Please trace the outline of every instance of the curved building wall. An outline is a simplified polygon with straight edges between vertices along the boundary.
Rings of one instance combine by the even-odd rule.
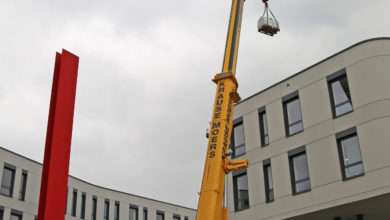
[[[241,209],[234,206],[237,201],[237,185],[232,184],[236,173],[229,174],[227,185],[228,192],[229,220],[258,219],[371,219],[390,219],[390,132],[390,38],[378,38],[361,42],[326,59],[246,99],[235,105],[234,119],[242,119],[243,123],[246,153],[235,158],[249,160],[249,166],[245,172],[248,182],[249,207]],[[350,179],[343,177],[343,160],[348,159],[340,153],[339,142],[343,134],[348,134],[348,130],[354,132],[360,146],[361,162],[364,170],[362,174]],[[328,87],[332,76],[341,72],[346,73],[353,109],[350,113],[335,117],[332,113],[331,89]],[[306,156],[310,185],[309,190],[301,193],[294,193],[293,180],[294,176],[291,162],[292,154],[303,148]],[[286,134],[286,115],[284,104],[287,97],[295,93],[300,101],[301,121],[304,130],[292,135]],[[261,143],[261,130],[259,124],[259,110],[265,110],[268,124],[269,145],[263,147]],[[272,171],[273,188],[274,200],[267,202],[264,163],[269,163]]]
[[[130,207],[138,210],[138,219],[142,220],[146,219],[151,220],[157,219],[157,213],[163,214],[165,220],[187,219],[191,220],[195,219],[196,210],[168,203],[126,193],[109,189],[92,184],[71,176],[69,176],[68,183],[68,189],[67,208],[65,218],[67,220],[92,219],[92,199],[96,198],[97,202],[96,215],[96,220],[104,220],[104,208],[106,200],[109,203],[108,220],[115,220],[114,217],[115,204],[119,204],[119,220],[134,220],[130,218]],[[11,215],[22,215],[22,220],[34,220],[37,214],[42,170],[42,165],[39,163],[22,156],[0,147],[0,172],[2,184],[0,191],[0,220],[1,219],[10,219]],[[7,182],[3,177],[5,169],[14,171],[13,191],[11,196],[7,195],[8,189],[4,184]],[[24,200],[21,197],[21,192],[23,187],[22,180],[23,173],[27,175],[27,181]],[[85,217],[81,219],[82,205],[82,198],[85,194]],[[73,193],[77,194],[75,212],[73,212]],[[147,213],[147,218],[144,217],[144,213]],[[3,218],[1,218],[1,213],[3,214]]]

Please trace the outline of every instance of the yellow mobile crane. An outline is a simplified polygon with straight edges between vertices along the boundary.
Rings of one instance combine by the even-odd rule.
[[[232,132],[232,125],[233,105],[241,100],[237,92],[238,84],[235,75],[241,24],[244,0],[232,0],[232,4],[223,64],[222,73],[216,74],[213,80],[217,85],[215,100],[211,124],[209,131],[209,138],[201,190],[196,220],[227,220],[228,209],[223,204],[223,200],[225,184],[225,175],[232,171],[245,168],[249,165],[247,160],[233,161],[229,160],[230,150],[230,140]],[[262,0],[266,7],[264,13],[267,13],[267,17],[265,21],[263,13],[263,20],[259,19],[258,28],[259,32],[272,36],[279,31],[279,26],[271,11],[273,18],[268,18],[268,7],[267,0]]]

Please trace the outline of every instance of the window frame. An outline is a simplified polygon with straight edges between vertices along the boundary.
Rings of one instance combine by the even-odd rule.
[[[271,160],[269,159],[265,159],[267,160],[263,160],[263,167],[264,183],[265,191],[266,203],[269,203],[275,201],[275,197],[274,188],[272,172]],[[272,189],[270,189],[268,175],[268,167],[270,168],[271,172],[271,177],[272,185],[273,185]],[[269,195],[272,190],[273,195],[273,199],[270,199]]]
[[[0,220],[3,220],[4,216],[4,206],[0,206]]]
[[[129,219],[131,220],[133,219],[130,219],[130,216],[131,210],[135,210],[136,220],[140,219],[139,218],[139,207],[136,205],[134,205],[130,204],[129,209]]]
[[[19,192],[19,200],[21,201],[25,201],[26,187],[27,187],[28,171],[26,170],[22,170],[21,181]]]
[[[173,214],[173,220],[177,219],[178,217],[178,220],[181,220],[181,216],[178,214]]]
[[[119,201],[115,201],[114,206],[114,220],[119,220],[120,218],[120,203]],[[116,213],[117,215],[117,216],[115,215]]]
[[[93,196],[92,199],[91,216],[91,220],[96,220],[97,218],[97,196]]]
[[[246,154],[245,137],[245,130],[243,121],[243,117],[241,117],[234,120],[233,119],[233,123],[231,135],[231,144],[232,156],[230,157],[235,158]],[[244,148],[244,152],[241,154],[237,155],[236,152],[235,140],[234,135],[234,128],[241,125],[243,126],[243,134],[244,144],[237,146],[241,148],[242,147]]]
[[[352,127],[352,128],[347,129],[340,132],[336,133],[336,138],[337,146],[339,157],[341,172],[343,181],[345,181],[359,177],[363,176],[365,175],[363,161],[363,157],[361,153],[361,149],[359,140],[356,127]],[[357,137],[359,151],[361,158],[360,162],[356,162],[352,164],[345,166],[344,163],[344,159],[342,147],[341,142],[344,140],[356,136],[356,139]],[[355,166],[361,164],[362,164],[363,171],[361,174],[355,175],[351,177],[346,177],[345,170],[347,168]]]
[[[109,220],[110,214],[110,200],[106,198],[104,201],[103,214],[103,219],[105,220]]]
[[[148,220],[148,210],[145,206],[143,209],[143,220]]]
[[[233,185],[233,187],[234,211],[237,212],[249,209],[250,208],[249,195],[249,181],[247,171],[247,169],[241,169],[243,170],[234,171],[232,175]],[[237,178],[242,176],[246,176],[248,183],[248,207],[246,208],[238,209],[238,197],[237,182]]]
[[[77,208],[77,196],[78,192],[77,189],[73,189],[72,198],[71,216],[75,217],[76,216]]]
[[[260,135],[261,147],[265,147],[269,145],[270,144],[269,139],[268,121],[267,117],[266,108],[264,105],[263,107],[259,108],[258,111],[259,125]],[[264,126],[264,122],[263,117],[264,115],[266,120],[265,123],[266,127]],[[268,143],[265,143],[266,137],[268,138]],[[265,134],[265,131],[267,131],[267,134]]]
[[[165,220],[165,212],[163,211],[157,210],[156,213],[156,220],[158,215],[159,217],[159,215],[162,216],[162,220]]]
[[[307,192],[311,191],[311,185],[310,172],[308,163],[308,159],[305,146],[301,146],[288,152],[288,157],[289,163],[290,175],[292,191],[292,195],[298,195]],[[295,157],[302,156],[300,155],[304,155],[306,156],[308,177],[307,178],[296,181],[295,178],[294,166],[293,162]],[[297,183],[300,183],[306,181],[309,180],[309,182],[310,188],[302,191],[297,192],[296,187]]]
[[[86,193],[84,192],[82,192],[81,203],[80,218],[81,219],[85,219],[85,215],[86,201]]]
[[[18,210],[12,209],[11,210],[10,217],[15,216],[19,217],[20,220],[24,219],[23,218],[23,212]]]
[[[349,88],[349,84],[347,75],[346,68],[344,68],[334,73],[327,76],[327,82],[329,97],[331,106],[332,116],[334,119],[340,117],[349,113],[353,112],[354,110],[352,99],[352,95]],[[348,88],[350,96],[349,101],[352,107],[352,110],[339,115],[336,115],[336,108],[335,101],[333,92],[331,84],[344,78],[345,78],[348,84]],[[345,103],[339,104],[339,106],[346,103],[348,102],[343,102]]]
[[[0,195],[6,196],[12,198],[13,196],[14,186],[15,182],[16,166],[6,163],[4,163],[2,175],[2,179],[3,180],[4,170],[6,170],[6,169],[11,171],[11,184],[9,188],[10,195],[1,192],[1,189],[0,191]],[[8,187],[3,185],[3,181],[2,181],[1,182],[0,188],[6,187]]]
[[[286,137],[289,137],[300,133],[304,131],[303,118],[302,112],[301,103],[298,91],[295,91],[283,97],[282,96],[283,114],[284,118],[285,130]],[[287,105],[296,100],[298,100],[299,104],[299,108],[300,112],[301,120],[293,123],[294,124],[289,124],[288,112]],[[289,130],[290,126],[298,124],[301,123],[302,125],[302,129],[292,134],[291,134]]]

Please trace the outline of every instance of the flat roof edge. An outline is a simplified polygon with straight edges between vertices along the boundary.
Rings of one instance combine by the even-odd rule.
[[[235,106],[240,104],[256,96],[261,93],[262,93],[271,88],[288,80],[312,68],[336,56],[362,44],[373,41],[382,40],[390,40],[390,37],[375,37],[377,38],[372,38],[361,41],[352,45],[324,59],[323,59],[316,63],[292,75],[258,92],[242,100],[234,105]]]
[[[175,204],[158,200],[145,197],[129,193],[101,186],[88,182],[79,178],[75,177],[71,175],[68,175],[68,176],[77,180],[95,187],[101,188],[102,189],[111,191],[128,195],[140,198],[145,199],[152,201],[163,203],[169,205],[171,205],[186,209],[194,211],[198,211],[195,209],[191,208]],[[20,157],[28,160],[29,161],[37,164],[43,166],[43,164],[39,162],[27,157],[20,154],[12,151],[1,146],[0,145],[0,149],[4,150],[10,153]]]

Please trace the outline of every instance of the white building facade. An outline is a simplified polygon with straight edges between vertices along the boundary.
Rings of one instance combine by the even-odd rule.
[[[229,174],[227,178],[227,199],[230,220],[290,219],[295,220],[390,220],[390,38],[377,38],[360,42],[256,94],[242,101],[235,106],[234,115],[234,127],[232,137],[233,159],[248,159],[250,165],[247,169]]]
[[[67,204],[65,216],[65,220],[78,220],[82,219],[89,220],[195,220],[196,210],[177,205],[155,200],[118,191],[98,186],[84,181],[69,175],[68,184]],[[0,147],[0,172],[1,176],[0,199],[0,220],[35,220],[37,215],[42,169],[42,165],[37,162]]]

